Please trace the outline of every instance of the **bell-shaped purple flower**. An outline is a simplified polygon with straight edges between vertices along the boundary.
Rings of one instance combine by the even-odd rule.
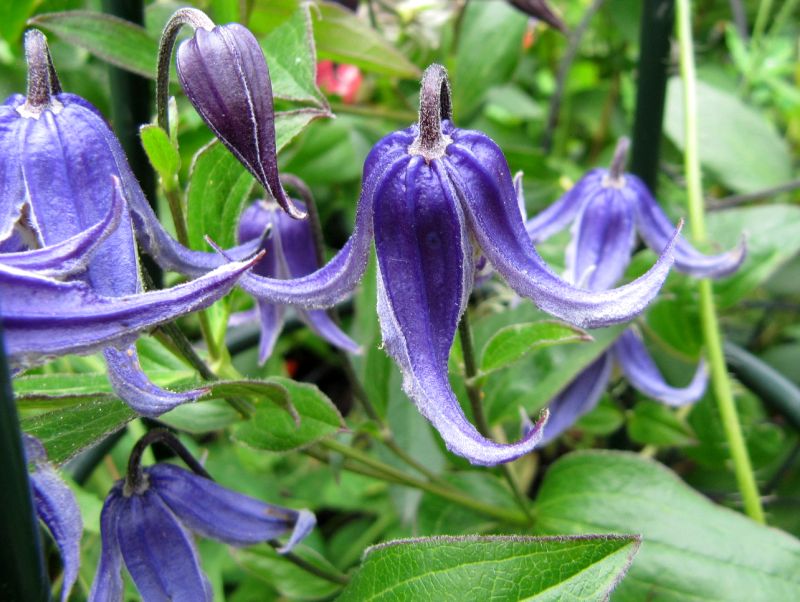
[[[59,549],[63,566],[63,580],[61,601],[65,602],[77,578],[80,561],[80,544],[83,528],[82,518],[77,502],[73,493],[48,460],[44,447],[39,440],[25,433],[24,444],[26,459],[33,467],[30,479],[36,513],[46,525]]]
[[[122,600],[123,584],[121,572],[123,561],[143,600],[177,600],[212,601],[210,584],[202,570],[191,532],[236,546],[243,546],[271,540],[290,532],[289,541],[278,552],[288,552],[312,530],[316,522],[313,514],[306,510],[298,511],[268,504],[222,487],[211,480],[170,464],[159,464],[143,469],[138,479],[117,482],[106,499],[101,516],[102,553],[89,599],[94,602],[109,602]]]
[[[303,218],[306,214],[296,207],[281,186],[277,165],[274,103],[269,69],[259,42],[247,28],[235,22],[217,27],[202,11],[185,7],[177,11],[170,19],[163,32],[160,52],[159,83],[161,87],[159,105],[163,106],[165,100],[168,62],[177,33],[182,25],[191,25],[195,30],[193,36],[179,45],[176,56],[178,76],[187,97],[209,127],[219,139],[248,170],[285,211],[294,218]]]
[[[263,232],[270,228],[271,236],[261,244],[266,256],[253,268],[253,273],[269,278],[287,279],[306,276],[319,268],[310,220],[296,220],[289,217],[275,202],[261,200],[253,203],[242,213],[238,227],[239,240],[243,243],[262,236]],[[271,354],[284,322],[286,307],[260,299],[256,299],[256,311],[261,327],[261,335],[258,360],[263,364]],[[337,326],[324,310],[310,310],[295,308],[297,315],[313,331],[332,345],[352,353],[359,353],[360,347]],[[306,208],[302,202],[295,202],[303,212]]]
[[[326,266],[305,277],[284,281],[247,274],[240,285],[254,296],[273,302],[319,308],[336,302],[352,290],[364,269],[373,232],[378,262],[378,308],[385,347],[402,369],[405,391],[440,433],[449,449],[476,464],[491,465],[509,461],[532,450],[541,435],[541,423],[517,443],[502,446],[484,438],[466,418],[448,382],[447,361],[455,332],[473,286],[473,258],[478,248],[518,294],[529,298],[546,311],[578,326],[603,326],[631,319],[656,295],[672,263],[670,240],[655,266],[642,277],[618,289],[596,292],[575,288],[555,275],[544,263],[527,236],[507,162],[497,145],[481,132],[456,129],[450,121],[449,90],[444,69],[434,64],[423,76],[419,124],[382,138],[367,157],[354,232],[347,244]]]
[[[20,227],[34,237],[37,250],[28,255],[13,254],[0,261],[0,281],[3,322],[10,331],[10,353],[25,363],[54,354],[91,351],[103,341],[110,345],[104,351],[112,384],[118,394],[140,412],[152,415],[201,395],[203,390],[175,393],[158,388],[141,372],[131,334],[207,305],[225,294],[246,265],[237,264],[225,267],[199,281],[147,297],[138,297],[142,290],[134,232],[148,252],[178,264],[192,264],[195,274],[204,274],[227,263],[222,255],[187,251],[173,241],[157,221],[129,167],[119,143],[98,111],[81,97],[61,92],[44,35],[33,29],[24,37],[29,68],[27,96],[12,95],[0,109],[0,241],[10,239]],[[242,257],[257,251],[259,240],[248,247],[227,252],[232,257]],[[77,270],[82,270],[73,282],[59,282],[42,275],[48,273],[62,277]],[[134,311],[148,306],[150,313],[137,316]],[[93,334],[84,330],[89,327],[99,329]],[[30,338],[21,330],[29,327]],[[87,233],[97,235],[94,243]]]
[[[567,279],[593,290],[605,290],[615,285],[623,275],[631,260],[637,229],[648,245],[656,251],[666,242],[673,231],[673,227],[644,184],[636,176],[622,172],[627,155],[628,141],[623,138],[618,145],[611,169],[593,169],[558,201],[526,224],[527,232],[534,242],[541,242],[573,221],[572,239],[566,253]],[[551,441],[596,406],[609,381],[613,360],[617,362],[629,382],[644,395],[669,405],[676,406],[695,402],[704,394],[707,382],[706,366],[701,362],[691,382],[684,388],[670,386],[662,376],[637,333],[628,328],[608,351],[581,373],[549,405],[551,418],[544,430],[543,443]],[[697,277],[723,277],[733,272],[741,265],[746,253],[744,241],[735,249],[718,255],[706,256],[695,249],[681,236],[675,244],[675,268]]]
[[[562,32],[566,32],[566,28],[562,20],[553,10],[545,0],[508,0],[510,4],[534,18],[544,22],[556,29]]]

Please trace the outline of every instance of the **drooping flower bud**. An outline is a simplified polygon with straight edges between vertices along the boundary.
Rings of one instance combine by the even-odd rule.
[[[176,35],[182,25],[190,25],[195,29],[194,35],[179,46],[176,57],[178,77],[189,100],[212,131],[289,215],[295,218],[302,218],[306,215],[295,206],[280,185],[277,164],[274,102],[268,66],[260,45],[254,35],[245,27],[236,23],[217,26],[201,11],[194,9],[179,9],[170,19],[163,31],[159,59],[159,111],[165,103],[166,84],[164,80],[168,75],[168,63]]]

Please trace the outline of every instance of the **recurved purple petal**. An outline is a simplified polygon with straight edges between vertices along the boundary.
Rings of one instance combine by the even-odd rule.
[[[34,471],[29,475],[37,514],[47,527],[59,549],[63,566],[63,572],[61,601],[65,602],[77,578],[80,561],[80,544],[83,527],[81,515],[74,495],[68,486],[53,467],[47,460],[44,448],[38,440],[26,434],[25,439],[25,451],[28,461],[34,463]]]
[[[111,491],[106,499],[101,513],[100,524],[102,547],[100,559],[89,596],[89,602],[119,602],[123,600],[124,587],[122,577],[122,559],[117,532],[117,528],[121,515],[127,505],[121,494],[121,485],[117,484]]]
[[[610,289],[621,279],[630,261],[635,241],[634,214],[635,200],[628,191],[612,186],[600,186],[584,192],[586,199],[572,230],[573,234],[571,242],[567,250],[567,264],[568,280],[580,287],[595,291]]]
[[[555,275],[546,265],[529,240],[520,216],[508,167],[500,149],[487,137],[479,132],[454,130],[454,144],[449,145],[447,156],[444,161],[462,203],[469,226],[486,257],[517,293],[531,299],[543,310],[580,327],[599,327],[629,320],[642,311],[658,292],[673,262],[672,251],[673,239],[663,252],[654,266],[643,276],[624,286],[606,291],[590,291],[573,287]]]
[[[200,565],[200,560],[191,536],[152,486],[140,494],[134,494],[120,501],[119,519],[117,523],[117,533],[120,549],[127,568],[143,600],[164,600],[210,602],[213,598],[210,585]],[[202,503],[202,499],[193,499],[193,503]]]
[[[557,200],[533,218],[525,222],[525,227],[530,239],[534,244],[542,242],[563,229],[575,219],[587,198],[586,193],[600,186],[599,170],[593,170],[587,174]]]
[[[451,451],[478,465],[492,465],[512,460],[532,450],[541,434],[541,426],[517,443],[504,446],[484,438],[467,419],[449,384],[447,372],[447,359],[460,317],[464,310],[472,284],[472,250],[461,209],[438,159],[428,164],[421,156],[407,157],[396,162],[400,169],[375,190],[374,226],[379,275],[378,282],[378,311],[386,350],[399,364],[403,377],[403,388],[421,412],[436,428]]]
[[[362,190],[358,204],[353,232],[346,244],[326,265],[307,275],[286,280],[262,277],[251,273],[244,276],[240,282],[241,288],[255,297],[274,303],[295,305],[307,308],[319,308],[330,307],[350,294],[359,282],[366,267],[373,235],[373,192],[398,170],[397,159],[405,155],[408,146],[414,140],[414,133],[410,129],[386,137],[373,147],[365,163],[362,181]]]
[[[294,218],[303,218],[305,213],[296,208],[281,186],[277,167],[274,104],[268,67],[259,43],[250,31],[239,24],[232,23],[207,30],[200,28],[196,30],[194,36],[180,45],[177,52],[177,70],[182,85],[189,99],[213,132],[265,188],[270,196],[276,199],[282,208]]]
[[[682,235],[676,242],[674,252],[676,269],[698,278],[718,278],[730,275],[738,269],[746,257],[746,242],[743,236],[739,245],[730,251],[715,255],[706,255],[696,250]],[[632,174],[625,174],[626,187],[633,191],[637,199],[636,210],[636,219],[639,232],[647,245],[658,252],[670,238],[674,229],[670,221],[642,181]]]
[[[549,405],[550,418],[544,428],[544,433],[540,444],[544,445],[552,441],[573,425],[579,418],[592,410],[597,404],[608,383],[612,366],[612,361],[610,355],[606,353],[580,373],[573,382],[553,399]]]
[[[259,359],[259,364],[263,365],[271,355],[284,324],[284,310],[282,306],[259,300],[256,300],[260,326]]]
[[[194,401],[209,391],[203,388],[177,392],[168,391],[152,383],[142,370],[134,344],[123,350],[109,347],[104,350],[104,355],[108,369],[108,377],[115,393],[135,411],[142,416],[156,417],[184,403]]]
[[[253,265],[255,259],[245,263],[231,263],[193,281],[168,289],[119,297],[106,297],[96,294],[88,284],[79,281],[63,282],[0,265],[0,313],[5,331],[7,351],[12,364],[24,365],[67,353],[89,353],[109,345],[122,345],[131,343],[138,332],[171,320],[186,313],[207,307],[227,293],[242,274]]]
[[[0,253],[0,263],[23,270],[35,271],[39,275],[62,278],[84,270],[98,247],[118,226],[122,217],[124,202],[118,182],[114,189],[111,206],[103,220],[70,238],[62,242],[53,244],[39,249],[7,253]]]
[[[361,347],[346,334],[331,318],[325,310],[312,310],[308,311],[300,309],[296,309],[297,313],[300,318],[312,331],[332,345],[347,352],[357,354],[361,353]]]
[[[316,522],[313,514],[306,510],[298,511],[269,504],[226,488],[212,481],[170,464],[157,464],[147,469],[152,491],[160,497],[181,522],[194,532],[236,546],[243,546],[271,540],[291,532],[290,540],[280,552],[287,552],[312,531]]]
[[[670,386],[664,379],[640,338],[632,329],[627,329],[613,346],[613,353],[626,377],[635,388],[647,396],[671,406],[680,406],[698,401],[704,395],[707,384],[708,376],[705,364],[701,361],[691,382],[684,388]]]

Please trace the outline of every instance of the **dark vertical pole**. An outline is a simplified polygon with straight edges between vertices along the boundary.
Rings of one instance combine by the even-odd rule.
[[[3,343],[2,324],[0,324],[0,460],[0,531],[2,538],[0,549],[0,600],[48,601],[50,595],[48,582],[44,569],[38,521],[35,514],[20,430]]]
[[[139,139],[139,126],[151,121],[153,97],[150,80],[113,66],[109,66],[109,78],[111,90],[112,125],[131,166],[133,173],[139,181],[147,199],[156,211],[156,193],[155,176]],[[144,5],[142,0],[102,0],[102,11],[139,25],[144,25]],[[161,271],[155,263],[146,260],[145,265],[157,287],[161,286]]]
[[[640,55],[639,53],[636,109],[633,132],[631,171],[642,179],[653,192],[655,192],[660,154],[660,150],[670,51],[670,40],[674,27],[674,0],[643,0],[640,30]]]

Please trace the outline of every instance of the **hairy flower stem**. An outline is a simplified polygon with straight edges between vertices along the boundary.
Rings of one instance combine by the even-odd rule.
[[[214,23],[201,11],[190,8],[183,8],[175,12],[165,26],[160,39],[157,67],[156,88],[156,101],[157,123],[169,136],[169,111],[168,107],[170,64],[173,50],[179,30],[185,25],[189,25],[195,29],[200,28],[210,30],[214,28]],[[182,204],[176,194],[166,194],[179,242],[183,245],[188,247],[188,232]],[[201,321],[205,337],[208,326],[207,319],[201,313]],[[210,343],[210,336],[206,340]]]
[[[529,520],[524,514],[511,510],[494,506],[474,499],[451,486],[447,487],[418,479],[353,448],[333,440],[328,439],[321,442],[322,447],[356,462],[344,462],[344,468],[353,472],[418,489],[432,494],[480,513],[509,523],[526,526],[530,524]],[[309,450],[308,455],[327,463],[328,459],[323,455]]]
[[[401,460],[430,480],[445,485],[445,481],[429,470],[399,446],[394,437],[388,424],[384,421],[371,401],[365,389],[358,378],[350,357],[344,350],[338,350],[343,369],[350,385],[354,396],[359,402],[370,419],[374,421],[380,428],[380,441]],[[291,174],[281,174],[281,181],[284,186],[288,186],[294,189],[305,203],[312,232],[316,258],[318,265],[324,265],[325,261],[324,252],[324,240],[321,222],[317,205],[311,190],[299,177]],[[338,313],[334,308],[327,311],[336,325],[340,324]]]
[[[336,584],[344,585],[348,584],[350,580],[347,575],[340,573],[334,573],[318,567],[298,556],[292,552],[286,552],[280,555],[283,559],[287,560],[303,570],[320,578]],[[276,550],[283,546],[281,543],[275,540],[269,540],[268,544]]]
[[[733,461],[738,485],[743,500],[746,513],[757,522],[764,523],[765,519],[757,486],[742,432],[725,362],[719,325],[714,300],[712,282],[706,278],[698,282],[702,328],[710,366],[712,382],[721,418]],[[691,26],[691,0],[677,0],[677,33],[679,42],[681,75],[683,82],[683,95],[686,147],[684,159],[688,193],[688,206],[693,238],[696,243],[702,243],[706,238],[699,153],[693,41]]]
[[[143,484],[144,477],[142,467],[142,458],[148,447],[158,442],[167,446],[196,474],[213,481],[211,476],[172,432],[162,428],[158,428],[150,431],[138,440],[134,446],[129,457],[125,481],[125,489],[135,493]]]
[[[460,320],[458,329],[464,363],[465,379],[465,385],[473,415],[479,432],[486,437],[490,437],[490,428],[483,409],[483,395],[479,385],[476,380],[477,368],[471,330],[466,310]],[[534,519],[530,512],[528,498],[522,490],[509,464],[502,464],[500,467],[507,482],[518,504],[530,522]]]
[[[43,561],[39,524],[34,509],[18,417],[5,356],[2,329],[0,323],[0,455],[3,459],[3,467],[0,471],[0,530],[3,534],[3,544],[0,548],[0,562],[5,576],[0,582],[0,598],[8,600],[29,600],[33,602],[50,600],[48,583]]]

